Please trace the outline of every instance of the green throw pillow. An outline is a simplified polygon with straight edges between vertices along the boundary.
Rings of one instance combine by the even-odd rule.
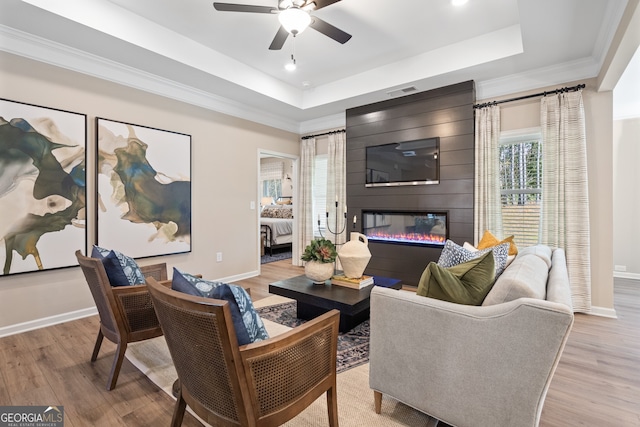
[[[495,264],[492,250],[483,255],[466,262],[447,268],[442,267],[434,262],[429,263],[422,275],[418,286],[417,295],[424,296],[465,305],[481,305],[484,299],[492,287],[495,280]]]

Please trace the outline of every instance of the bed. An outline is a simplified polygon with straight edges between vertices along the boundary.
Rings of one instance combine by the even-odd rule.
[[[288,247],[290,248],[292,244],[293,224],[293,216],[292,205],[288,204],[278,204],[274,205],[267,205],[262,210],[260,219],[261,231],[261,236],[265,250],[268,250],[270,255],[273,255],[273,250]]]

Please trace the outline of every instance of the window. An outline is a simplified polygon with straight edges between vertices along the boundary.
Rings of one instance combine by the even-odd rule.
[[[262,181],[262,197],[272,197],[275,202],[278,198],[282,195],[282,179],[272,179],[270,180],[266,180]]]
[[[505,136],[501,135],[499,154],[500,158],[500,182],[504,236],[515,235],[514,239],[520,247],[538,244],[542,188],[542,145],[540,133],[519,134],[521,135]]]
[[[319,228],[323,231],[323,234],[326,227],[326,219],[327,179],[328,156],[329,155],[324,154],[320,155],[316,155],[314,168],[313,187],[313,207],[314,229],[314,236],[319,237],[317,221],[320,220]]]
[[[262,197],[272,197],[275,202],[279,197],[282,196],[282,182],[284,165],[282,161],[277,161],[265,160],[261,162],[261,166],[260,170],[262,187]]]

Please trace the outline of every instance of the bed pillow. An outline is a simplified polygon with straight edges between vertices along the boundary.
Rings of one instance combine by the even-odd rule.
[[[94,245],[91,256],[101,260],[104,266],[111,285],[112,287],[137,285],[146,283],[145,277],[134,259],[114,250],[107,249]]]
[[[498,278],[506,268],[510,243],[505,243],[486,249],[475,251],[468,250],[461,246],[450,240],[447,240],[437,263],[440,267],[448,268],[471,260],[485,254],[490,251],[493,252],[495,267],[495,277]]]
[[[445,268],[433,262],[429,263],[421,277],[416,294],[419,295],[459,304],[472,305],[481,305],[495,282],[495,268],[493,252],[489,251],[482,255],[469,261]]]

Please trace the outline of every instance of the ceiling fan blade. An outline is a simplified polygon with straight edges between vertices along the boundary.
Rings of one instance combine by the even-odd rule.
[[[283,26],[280,26],[270,46],[269,45],[269,50],[281,50],[289,34],[284,28]]]
[[[326,22],[314,16],[310,25],[310,27],[323,34],[342,44],[346,43],[352,36],[349,34]]]
[[[307,4],[311,3],[315,3],[316,6],[315,6],[314,10],[318,10],[325,7],[338,2],[342,0],[307,0]]]
[[[278,11],[278,9],[273,7],[263,6],[249,5],[226,3],[214,2],[213,4],[214,8],[218,11],[240,12],[259,13],[274,13]]]

